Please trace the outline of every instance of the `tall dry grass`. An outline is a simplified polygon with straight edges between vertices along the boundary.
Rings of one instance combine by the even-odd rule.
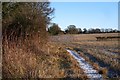
[[[27,41],[23,41],[19,40],[18,42],[11,42],[6,39],[4,39],[3,42],[3,78],[22,78],[23,76],[23,78],[27,77],[25,78],[32,77],[39,77],[39,71],[38,73],[39,69],[39,63],[38,65],[36,54],[40,55],[42,52],[43,51],[39,51],[39,53],[35,52],[35,51],[34,48],[37,49],[37,48],[33,47],[33,49],[32,46],[34,46],[34,45],[30,43],[28,44],[27,44],[28,42]],[[31,48],[28,47],[31,45]],[[34,52],[32,52],[33,50]]]
[[[36,35],[35,37],[31,39],[29,38],[24,40],[14,41],[13,42],[9,41],[5,38],[3,40],[3,62],[2,71],[3,79],[6,78],[64,78],[68,77],[77,78],[87,78],[85,74],[83,72],[79,67],[78,63],[71,57],[70,56],[65,50],[65,45],[52,42],[48,42],[43,44],[42,45],[40,40]]]

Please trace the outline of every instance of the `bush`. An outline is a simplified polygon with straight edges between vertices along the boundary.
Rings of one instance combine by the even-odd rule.
[[[57,24],[53,23],[51,27],[49,27],[48,32],[52,34],[53,35],[58,35],[61,30],[59,26]]]
[[[31,37],[37,34],[39,34],[39,38],[41,35],[42,39],[44,37],[46,37],[46,28],[47,26],[50,22],[51,16],[48,16],[53,13],[54,9],[52,9],[49,5],[50,3],[49,2],[45,2],[31,3],[28,2],[24,3],[19,3],[7,2],[9,3],[5,3],[1,4],[3,5],[3,18],[2,22],[3,26],[2,30],[3,32],[3,38],[7,37],[7,39],[11,41],[12,40],[18,40],[19,37],[22,37],[24,39],[29,36]],[[42,36],[43,35],[45,36]]]
[[[79,33],[79,32],[75,25],[69,25],[65,31],[67,33],[71,34],[75,34]]]
[[[30,77],[34,78],[39,77],[39,71],[41,67],[40,62],[37,62],[37,58],[38,56],[43,58],[43,55],[45,55],[45,52],[42,51],[43,44],[44,46],[46,41],[47,43],[47,37],[46,28],[47,26],[50,22],[51,16],[48,16],[53,13],[53,9],[49,7],[49,2],[31,3],[20,3],[10,2],[4,3],[3,1],[2,6],[3,4],[2,9],[2,26],[3,40],[2,44],[3,60],[3,64],[2,68],[3,68],[2,72],[3,78],[30,78]],[[43,54],[41,57],[40,54]]]

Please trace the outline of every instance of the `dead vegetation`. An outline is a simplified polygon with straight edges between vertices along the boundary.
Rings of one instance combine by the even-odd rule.
[[[34,39],[23,41],[25,42],[19,41],[16,43],[17,42],[12,42],[10,43],[6,40],[3,41],[3,74],[3,78],[64,78],[68,77],[75,78],[87,78],[86,75],[85,76],[83,72],[79,67],[79,66],[75,60],[66,52],[65,47],[66,47],[65,45],[53,42],[49,42],[44,45],[41,46],[38,39],[36,38],[32,38]]]

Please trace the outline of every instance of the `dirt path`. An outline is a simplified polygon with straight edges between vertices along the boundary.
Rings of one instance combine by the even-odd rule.
[[[88,78],[93,79],[102,80],[102,75],[101,75],[96,71],[98,70],[94,70],[92,66],[85,61],[85,59],[80,56],[75,52],[71,50],[67,49],[68,52],[76,59],[80,66],[84,71],[84,73],[86,73],[88,77]]]

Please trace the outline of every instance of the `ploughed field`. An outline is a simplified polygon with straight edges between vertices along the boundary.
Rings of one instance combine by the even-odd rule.
[[[56,43],[64,45],[65,47],[70,49],[76,52],[77,52],[77,54],[84,58],[90,65],[92,65],[94,69],[98,71],[98,73],[102,75],[104,79],[105,78],[116,78],[120,77],[120,47],[119,45],[120,41],[119,37],[119,33],[104,33],[100,34],[76,34],[78,35],[73,34],[61,35],[55,36],[51,36],[51,41],[56,42]],[[97,37],[106,37],[111,38],[111,37],[114,39],[104,39],[98,40]]]

